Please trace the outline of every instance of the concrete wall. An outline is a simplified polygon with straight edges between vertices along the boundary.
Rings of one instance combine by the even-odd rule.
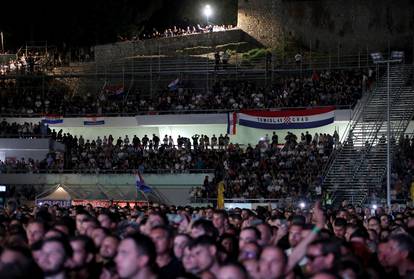
[[[138,55],[156,55],[160,54],[165,55],[177,55],[176,50],[201,46],[208,47],[230,43],[245,42],[258,43],[244,32],[238,29],[216,32],[202,34],[196,34],[185,36],[165,38],[154,39],[138,41],[124,42],[95,46],[95,60],[97,64],[106,63],[125,58]]]
[[[411,48],[413,40],[414,12],[414,2],[410,0],[367,0],[363,1],[357,0],[272,0],[239,0],[238,21],[238,26],[260,42],[268,46],[281,45],[288,40],[297,40],[306,46],[312,45],[312,49],[337,51],[337,46],[341,46],[340,51],[344,53],[357,51],[358,49],[381,50],[387,50],[389,45],[396,48]]]
[[[41,160],[45,159],[47,154],[49,151],[49,139],[0,139],[0,154],[1,152],[0,160],[3,160],[2,157],[5,159],[9,158],[21,159],[22,157],[26,159],[31,158],[37,160]]]

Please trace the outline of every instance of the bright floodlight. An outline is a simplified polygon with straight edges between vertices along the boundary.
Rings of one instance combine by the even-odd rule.
[[[299,207],[302,209],[304,209],[306,205],[305,202],[300,202]]]
[[[210,5],[206,5],[204,8],[204,12],[203,10],[205,16],[208,18],[209,17],[212,15],[212,9]]]
[[[372,208],[375,210],[379,207],[375,204],[371,206],[373,207]]]

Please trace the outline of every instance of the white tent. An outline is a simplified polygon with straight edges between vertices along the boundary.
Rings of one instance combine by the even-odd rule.
[[[48,193],[43,193],[39,195],[36,199],[36,204],[39,205],[47,204],[51,205],[58,204],[62,206],[70,206],[71,202],[71,197],[69,193],[65,190],[63,185],[59,184],[58,183],[52,192],[47,195],[46,194]]]

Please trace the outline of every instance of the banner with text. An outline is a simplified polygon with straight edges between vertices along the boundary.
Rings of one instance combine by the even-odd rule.
[[[333,123],[335,115],[335,107],[325,107],[323,108],[319,108],[296,110],[272,111],[242,111],[239,115],[239,125],[260,129],[280,130],[287,129],[306,129],[320,127]]]

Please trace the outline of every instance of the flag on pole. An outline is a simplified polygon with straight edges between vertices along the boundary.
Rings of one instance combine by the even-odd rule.
[[[103,89],[104,93],[106,93],[109,98],[115,98],[122,97],[124,96],[126,92],[124,87],[122,84],[114,85],[110,86],[105,84]]]
[[[224,181],[220,181],[222,182],[219,182],[217,190],[217,208],[220,209],[224,209]]]
[[[236,133],[237,117],[237,113],[235,112],[228,112],[227,115],[227,134],[230,135],[235,135]]]
[[[138,191],[141,191],[145,193],[149,193],[153,191],[152,190],[150,186],[146,185],[144,180],[142,176],[138,171],[135,176],[136,178],[136,186]]]
[[[174,91],[178,89],[178,85],[180,81],[180,79],[178,78],[169,83],[168,88],[170,91]]]
[[[3,32],[0,32],[1,40],[1,49],[3,53],[4,51],[4,39]]]

